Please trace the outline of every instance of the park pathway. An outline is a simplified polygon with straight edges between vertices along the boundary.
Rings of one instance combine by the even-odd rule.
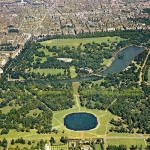
[[[143,74],[143,68],[145,67],[148,57],[150,54],[150,49],[148,49],[148,53],[141,68],[139,76],[139,84],[141,84],[143,80],[143,76],[142,78]]]
[[[81,108],[80,103],[79,96],[80,98],[80,96],[78,92],[79,82],[74,82],[72,83],[73,89],[73,94],[75,102],[75,108],[76,106],[79,110],[78,111],[80,112],[80,106]]]
[[[76,102],[76,107],[79,108],[78,112],[79,111],[80,112],[80,104],[79,95],[74,95],[74,98]]]
[[[106,108],[105,112],[107,112],[109,107],[113,105],[116,101],[118,99],[114,99],[114,101]]]

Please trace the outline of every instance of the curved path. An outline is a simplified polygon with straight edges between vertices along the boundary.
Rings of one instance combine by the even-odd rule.
[[[148,49],[148,53],[141,68],[139,76],[139,84],[141,84],[143,80],[143,76],[142,78],[143,74],[143,68],[145,67],[148,57],[150,54],[150,49]]]

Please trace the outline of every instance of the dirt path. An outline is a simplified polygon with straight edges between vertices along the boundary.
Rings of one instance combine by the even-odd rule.
[[[150,54],[150,50],[149,48],[148,53],[141,68],[139,76],[139,83],[140,85],[143,80],[142,75],[143,77],[143,68],[144,68],[147,61],[148,57]]]
[[[108,132],[107,134],[108,130],[109,121],[108,121],[107,121],[105,133],[104,138],[104,144],[105,142],[104,146],[106,150],[107,144],[107,136]],[[108,116],[108,120],[109,120],[110,116],[110,113]]]
[[[115,100],[109,105],[105,111],[106,112],[107,112],[109,107],[115,103],[117,99],[113,99]]]
[[[80,111],[80,106],[79,95],[74,95],[74,98],[76,102],[76,107],[79,108],[79,113]]]
[[[80,103],[79,96],[80,98],[80,96],[78,92],[79,82],[74,82],[72,83],[73,89],[73,94],[75,102],[76,107],[79,108],[79,113],[80,111],[80,106],[81,108]]]

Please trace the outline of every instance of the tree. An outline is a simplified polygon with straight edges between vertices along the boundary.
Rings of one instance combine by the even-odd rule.
[[[68,140],[68,139],[69,138],[62,136],[60,140],[62,143],[67,144]]]
[[[54,137],[51,137],[50,139],[51,147],[54,143],[55,144],[56,141],[55,141]]]
[[[28,141],[28,145],[31,145],[31,141]]]
[[[1,144],[2,147],[6,148],[7,147],[7,143],[8,143],[6,139],[4,138]]]
[[[7,129],[2,129],[1,134],[8,134],[9,132],[9,130]]]
[[[12,139],[11,142],[12,145],[16,144],[15,143],[14,139]]]

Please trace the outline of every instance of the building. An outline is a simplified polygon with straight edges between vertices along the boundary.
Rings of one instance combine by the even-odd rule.
[[[62,61],[67,62],[72,62],[73,59],[69,58],[58,58],[56,59]]]
[[[46,143],[45,146],[45,150],[50,150],[50,148]]]
[[[0,77],[1,75],[2,73],[3,75],[3,71],[0,67]]]

